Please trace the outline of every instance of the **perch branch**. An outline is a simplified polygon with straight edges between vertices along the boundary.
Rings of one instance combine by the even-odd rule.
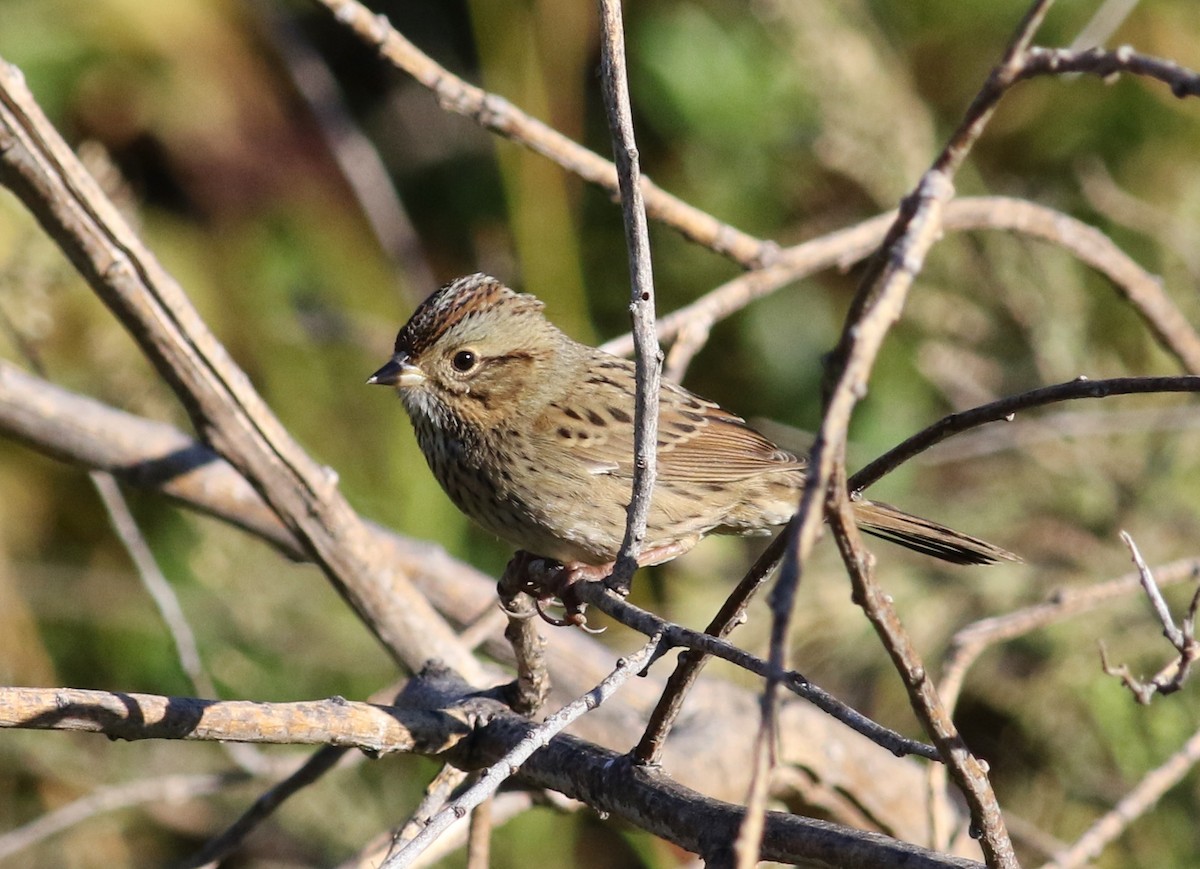
[[[612,587],[625,592],[629,590],[643,545],[657,471],[656,452],[657,444],[659,393],[663,355],[656,336],[654,286],[645,205],[641,185],[641,172],[633,125],[627,78],[621,0],[600,0],[602,73],[604,101],[613,143],[628,254],[631,291],[629,308],[633,326],[636,371],[634,424],[635,430],[632,489],[623,540],[608,581]]]

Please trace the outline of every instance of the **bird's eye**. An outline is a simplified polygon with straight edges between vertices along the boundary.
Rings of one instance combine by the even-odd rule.
[[[453,367],[460,373],[466,373],[475,368],[479,361],[476,353],[470,350],[460,350],[453,358],[452,363]]]

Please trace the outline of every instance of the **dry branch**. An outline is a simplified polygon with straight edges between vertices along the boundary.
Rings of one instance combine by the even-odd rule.
[[[339,698],[317,701],[266,704],[246,701],[221,701],[76,689],[49,689],[0,687],[0,727],[101,733],[118,739],[175,739],[283,744],[352,746],[374,754],[396,752],[436,753],[444,750],[467,734],[470,725],[462,715],[354,702]]]
[[[202,511],[249,530],[300,559],[304,555],[248,484],[220,457],[172,427],[128,414],[68,391],[0,362],[0,430],[47,454],[82,466],[106,468],[128,483],[166,494],[183,506]],[[867,744],[803,702],[788,705],[789,728],[782,734],[781,755],[803,765],[811,779],[810,792],[855,790],[858,814],[866,813],[880,828],[918,840],[926,824],[923,804],[877,787],[882,779],[909,793],[920,786],[922,772],[893,753],[933,754],[929,748],[891,733],[813,686],[798,680],[792,687],[818,708],[826,710],[888,749],[873,753]],[[755,706],[745,692],[717,681],[699,684],[691,695],[690,708],[704,710],[702,717],[686,716],[661,755],[662,764],[681,782],[730,799],[743,787],[745,768],[739,761],[716,765],[707,753],[717,732],[730,751],[729,734],[745,735]],[[481,608],[496,613],[492,579],[451,558],[435,546],[411,541],[387,530],[370,525],[380,545],[416,579],[442,612],[459,624],[477,622]],[[546,663],[561,698],[580,694],[603,677],[604,648],[579,632],[558,630],[549,633]],[[662,686],[652,677],[629,684],[622,695],[579,723],[578,732],[605,745],[628,745],[628,729],[639,726]],[[509,645],[498,633],[485,644],[491,656],[508,660]],[[650,633],[663,622],[645,613]],[[818,732],[823,749],[813,752],[810,740]]]
[[[183,291],[131,229],[41,112],[16,69],[0,60],[0,181],[17,195],[133,337],[184,405],[201,437],[244,475],[400,664],[414,671],[432,657],[448,661],[475,680],[483,678],[478,664],[436,612],[374,544],[368,530],[337,489],[335,473],[314,463],[295,443],[196,312]]]
[[[630,281],[630,311],[634,338],[636,371],[634,424],[635,430],[632,490],[623,538],[609,582],[616,589],[628,591],[643,545],[657,471],[656,451],[659,416],[659,394],[663,355],[656,336],[654,284],[645,206],[641,184],[641,169],[635,138],[629,94],[622,15],[620,0],[600,0],[603,92],[613,143],[628,254]]]
[[[442,109],[471,118],[482,127],[524,145],[586,181],[607,190],[615,199],[620,195],[617,173],[614,165],[517,108],[503,98],[470,84],[435,62],[393,28],[383,16],[374,15],[357,0],[315,0],[334,14],[335,18],[389,61],[434,93]],[[770,263],[779,248],[773,242],[763,241],[722,222],[666,192],[643,175],[641,186],[648,215],[679,231],[685,237],[726,256],[748,268]]]
[[[397,751],[439,753],[466,770],[492,765],[527,740],[533,725],[498,702],[472,695],[470,686],[443,670],[430,669],[410,682],[396,705],[388,707],[336,699],[306,703],[249,703],[58,689],[0,688],[0,726],[96,732],[123,739],[166,738],[350,745],[376,754]],[[742,810],[686,789],[655,770],[638,765],[572,736],[559,735],[527,759],[517,776],[527,784],[549,788],[635,824],[698,854],[718,855],[727,850]],[[889,867],[900,865],[938,869],[978,867],[979,863],[942,855],[884,836],[781,813],[768,814],[762,852],[767,859],[846,867]]]

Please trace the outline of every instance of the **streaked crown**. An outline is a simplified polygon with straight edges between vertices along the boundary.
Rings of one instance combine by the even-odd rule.
[[[504,308],[519,322],[531,320],[545,322],[542,313],[543,303],[532,295],[517,293],[496,279],[484,274],[478,273],[456,279],[429,296],[416,310],[397,336],[394,351],[418,358],[450,331],[454,330],[459,338],[469,336],[476,326],[485,333],[494,329],[494,312],[499,308]],[[479,318],[490,315],[492,320],[486,323],[479,323]]]

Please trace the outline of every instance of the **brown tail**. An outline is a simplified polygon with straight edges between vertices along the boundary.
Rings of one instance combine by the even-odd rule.
[[[1019,557],[997,546],[930,521],[904,512],[887,504],[865,500],[854,502],[856,519],[863,531],[919,552],[956,564],[973,565],[991,564],[1004,561],[1021,562]]]

